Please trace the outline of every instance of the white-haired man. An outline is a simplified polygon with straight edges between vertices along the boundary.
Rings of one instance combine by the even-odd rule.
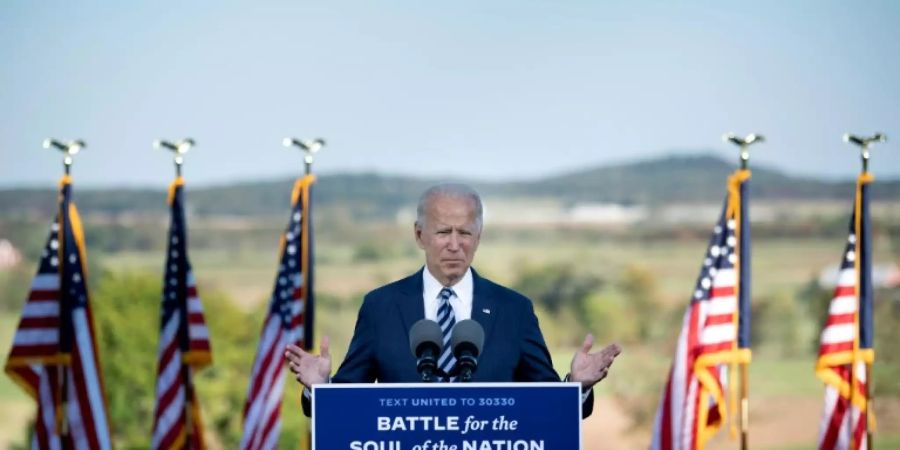
[[[449,326],[463,319],[474,319],[484,328],[485,339],[473,381],[483,382],[536,381],[559,381],[560,377],[554,369],[531,302],[521,294],[481,277],[471,266],[481,238],[483,209],[479,194],[467,185],[450,183],[431,187],[420,196],[414,230],[416,242],[425,252],[425,266],[410,276],[373,290],[365,296],[346,357],[336,373],[331,377],[331,362],[327,337],[323,337],[319,356],[290,345],[285,352],[286,362],[298,381],[304,385],[304,411],[309,415],[308,388],[317,383],[336,382],[418,382],[421,378],[416,369],[416,360],[408,348],[410,327],[423,317]],[[589,334],[573,358],[567,380],[581,382],[584,392],[583,412],[585,417],[591,413],[593,405],[592,386],[606,377],[614,358],[622,351],[615,343],[591,354],[593,337]],[[453,360],[442,355],[438,365],[451,371]]]

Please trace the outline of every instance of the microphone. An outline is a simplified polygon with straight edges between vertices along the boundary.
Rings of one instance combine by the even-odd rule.
[[[466,319],[456,323],[453,329],[451,337],[451,347],[457,362],[459,380],[463,382],[467,382],[471,381],[473,373],[477,370],[478,358],[482,349],[484,341],[484,331],[481,325],[473,319]]]
[[[416,358],[416,368],[421,377],[423,382],[431,382],[435,380],[434,374],[437,369],[437,361],[441,354],[443,345],[443,340],[441,328],[436,322],[426,319],[421,319],[412,326],[409,333],[410,345],[410,349],[412,353]]]

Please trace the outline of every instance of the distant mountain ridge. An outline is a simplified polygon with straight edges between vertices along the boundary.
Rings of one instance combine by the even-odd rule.
[[[736,165],[714,156],[701,154],[688,156],[672,156],[623,164],[593,168],[526,181],[494,182],[483,180],[460,180],[470,183],[486,196],[526,198],[531,197],[554,198],[567,203],[586,202],[604,202],[624,204],[717,203],[725,196],[725,181]],[[363,173],[320,175],[315,187],[316,207],[328,208],[340,206],[351,211],[354,217],[392,217],[398,209],[412,205],[424,188],[441,180],[431,178]],[[192,188],[188,184],[188,203],[193,213],[201,215],[284,215],[294,179],[282,179],[270,181],[245,182],[213,187]],[[831,199],[850,200],[854,189],[852,181],[830,181],[788,176],[779,171],[763,167],[752,167],[751,194],[754,199],[824,200]],[[76,200],[83,213],[118,214],[156,214],[166,211],[165,189],[78,189],[76,180]],[[0,189],[0,213],[7,217],[43,213],[53,209],[55,189]],[[900,180],[876,181],[871,190],[874,200],[900,200]]]
[[[723,196],[726,177],[735,170],[737,165],[712,155],[701,154],[684,156],[672,156],[612,166],[598,167],[547,178],[511,187],[516,190],[534,194],[541,192],[547,195],[577,201],[602,201],[618,203],[656,204],[673,202],[706,203],[717,201]],[[842,181],[827,181],[810,178],[789,176],[775,169],[751,165],[751,194],[753,198],[770,199],[795,199],[799,200],[842,199],[852,195],[854,182]],[[900,179],[876,183],[873,197],[900,199]]]

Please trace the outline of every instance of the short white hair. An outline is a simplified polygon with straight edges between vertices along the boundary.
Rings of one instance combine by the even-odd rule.
[[[459,183],[442,183],[431,187],[423,192],[418,201],[417,210],[416,226],[423,227],[427,216],[427,207],[432,198],[440,196],[469,199],[474,203],[475,208],[476,224],[479,230],[482,230],[483,220],[483,205],[479,194],[471,187],[465,184]]]

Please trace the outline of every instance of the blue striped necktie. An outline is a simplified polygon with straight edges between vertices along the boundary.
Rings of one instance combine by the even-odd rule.
[[[455,365],[456,361],[452,353],[452,349],[450,344],[451,332],[456,322],[454,310],[450,304],[449,299],[455,295],[454,290],[444,287],[439,294],[439,304],[437,314],[437,321],[441,328],[443,341],[443,350],[438,362],[438,366],[445,374],[450,372]],[[455,377],[448,376],[442,381],[455,381]]]

